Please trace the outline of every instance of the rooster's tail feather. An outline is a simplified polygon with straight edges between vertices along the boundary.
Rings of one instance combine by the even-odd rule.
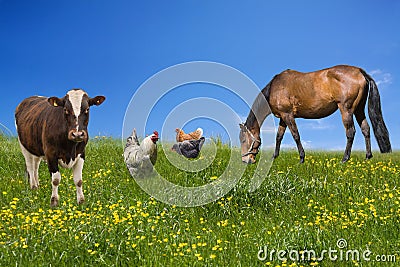
[[[138,138],[136,133],[136,129],[134,128],[132,132],[131,137],[130,135],[127,139],[126,147],[132,145],[139,145],[139,143]]]
[[[203,129],[201,128],[199,128],[196,130],[199,134],[199,138],[201,138],[203,135]]]

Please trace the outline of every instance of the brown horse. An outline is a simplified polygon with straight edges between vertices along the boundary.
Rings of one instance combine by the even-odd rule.
[[[292,70],[286,70],[274,77],[260,93],[255,100],[245,123],[240,124],[240,138],[242,154],[242,162],[253,163],[261,145],[260,128],[264,120],[271,112],[280,119],[276,139],[275,158],[279,155],[280,145],[287,126],[290,130],[298,149],[300,157],[300,163],[304,162],[305,153],[300,140],[300,136],[295,122],[295,118],[315,119],[327,117],[339,109],[341,114],[346,133],[347,143],[342,162],[349,160],[355,133],[353,118],[354,114],[365,139],[367,160],[371,158],[370,129],[364,111],[368,95],[368,112],[377,142],[382,153],[392,152],[388,131],[382,117],[380,97],[376,83],[362,68],[344,65],[340,65],[309,73],[303,73]]]

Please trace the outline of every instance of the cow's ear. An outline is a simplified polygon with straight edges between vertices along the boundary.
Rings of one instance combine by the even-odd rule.
[[[101,104],[105,101],[105,97],[103,96],[95,96],[97,97],[91,98],[89,100],[89,106],[95,105],[97,106]]]
[[[51,104],[50,105],[55,107],[60,106],[64,106],[65,102],[65,99],[63,98],[61,99],[57,97],[51,97],[47,99],[49,100],[47,101]]]

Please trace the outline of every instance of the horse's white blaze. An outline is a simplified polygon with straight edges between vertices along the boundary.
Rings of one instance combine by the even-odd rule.
[[[79,131],[79,129],[78,118],[81,112],[81,107],[83,96],[85,93],[84,91],[80,90],[72,90],[67,93],[68,97],[69,95],[69,100],[71,103],[76,119],[76,130]]]

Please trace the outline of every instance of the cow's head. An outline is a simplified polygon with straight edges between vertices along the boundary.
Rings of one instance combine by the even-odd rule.
[[[89,120],[89,110],[90,106],[95,105],[99,105],[104,102],[105,98],[104,96],[97,96],[93,98],[89,97],[86,92],[80,89],[73,89],[68,92],[63,98],[53,97],[48,98],[48,102],[55,107],[63,107],[64,114],[64,118],[66,122],[68,130],[68,139],[75,142],[80,142],[84,141],[87,142],[88,136],[87,127]]]

